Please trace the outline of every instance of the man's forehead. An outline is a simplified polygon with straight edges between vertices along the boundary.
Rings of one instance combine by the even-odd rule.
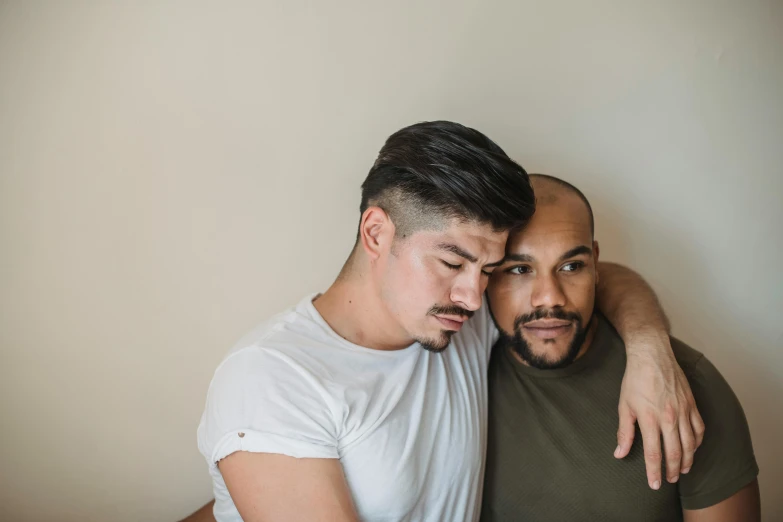
[[[467,222],[455,220],[451,220],[442,227],[437,229],[422,230],[418,232],[431,241],[448,240],[446,239],[457,240],[480,240],[485,239],[489,241],[495,241],[508,238],[508,231],[496,231],[490,225],[474,222]]]
[[[558,251],[565,252],[577,246],[592,245],[592,237],[589,225],[581,221],[572,219],[552,219],[532,221],[523,229],[516,232],[510,236],[506,248],[506,254],[522,253],[535,255],[535,251],[544,252]]]
[[[577,234],[592,238],[590,215],[585,206],[578,199],[567,193],[566,198],[562,198],[556,203],[539,205],[531,219],[525,227],[517,231],[510,239],[525,238],[543,234]]]
[[[454,245],[468,251],[475,256],[481,256],[488,253],[496,255],[498,250],[502,256],[508,236],[506,231],[497,232],[488,225],[472,223],[454,223],[439,230],[424,230],[416,233],[420,241],[429,247],[444,250],[449,245]]]

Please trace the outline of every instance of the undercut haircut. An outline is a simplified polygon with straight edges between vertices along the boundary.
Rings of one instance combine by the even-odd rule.
[[[361,214],[370,206],[377,206],[384,210],[396,227],[395,238],[403,238],[421,229],[436,229],[444,226],[447,220],[456,219],[460,222],[487,224],[497,231],[509,230],[524,225],[531,217],[535,208],[535,198],[526,171],[509,157],[498,145],[476,130],[448,121],[434,121],[415,124],[397,131],[388,138],[362,185]]]
[[[592,208],[590,202],[582,192],[576,187],[570,183],[560,178],[545,174],[535,173],[528,176],[532,179],[538,179],[545,180],[570,192],[579,197],[585,205],[588,211],[591,234],[594,238],[594,217]],[[544,203],[541,199],[537,197],[537,201]]]

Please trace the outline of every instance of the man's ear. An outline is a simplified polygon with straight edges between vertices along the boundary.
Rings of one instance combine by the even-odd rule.
[[[599,273],[598,266],[600,250],[598,241],[594,240],[592,245],[593,249],[593,254],[595,270],[595,274],[596,284],[598,284],[599,280]]]
[[[362,248],[371,262],[377,260],[381,254],[390,250],[394,238],[395,230],[395,226],[385,211],[379,207],[375,206],[371,206],[364,211],[360,224],[359,231],[359,236]]]

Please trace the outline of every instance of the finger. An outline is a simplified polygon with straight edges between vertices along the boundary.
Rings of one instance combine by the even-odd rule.
[[[703,441],[705,430],[705,425],[701,416],[695,404],[691,407],[690,416],[690,422],[693,432],[695,439],[695,448],[698,449],[701,445]]]
[[[661,445],[661,435],[659,427],[657,423],[654,419],[648,419],[644,420],[640,419],[640,429],[643,440],[645,464],[647,473],[648,483],[651,488],[655,490],[659,489],[661,485],[661,466],[662,462]]]
[[[628,455],[632,447],[635,435],[635,429],[636,417],[629,408],[620,406],[619,411],[619,425],[617,435],[617,441],[618,445],[614,453],[615,458],[623,458]]]
[[[680,431],[676,420],[673,424],[667,423],[662,427],[664,450],[666,465],[666,478],[669,483],[676,483],[679,478],[683,452],[680,437]]]
[[[690,419],[688,415],[682,415],[679,422],[679,431],[682,450],[681,473],[686,474],[689,472],[693,464],[693,460],[696,447],[696,441],[691,424]]]

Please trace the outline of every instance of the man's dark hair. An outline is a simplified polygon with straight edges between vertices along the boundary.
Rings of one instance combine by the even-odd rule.
[[[557,177],[545,174],[536,173],[534,174],[529,174],[530,178],[536,178],[546,180],[571,192],[580,198],[587,208],[590,222],[591,235],[594,236],[594,217],[592,208],[590,202],[582,192],[576,187],[570,183]]]
[[[434,121],[415,124],[397,131],[388,138],[362,185],[362,196],[360,209],[362,213],[370,206],[380,206],[395,224],[397,237],[403,237],[422,228],[441,225],[444,219],[455,218],[464,222],[476,222],[490,225],[496,230],[511,229],[525,224],[534,213],[535,199],[526,171],[509,157],[498,145],[476,130],[448,121]]]

